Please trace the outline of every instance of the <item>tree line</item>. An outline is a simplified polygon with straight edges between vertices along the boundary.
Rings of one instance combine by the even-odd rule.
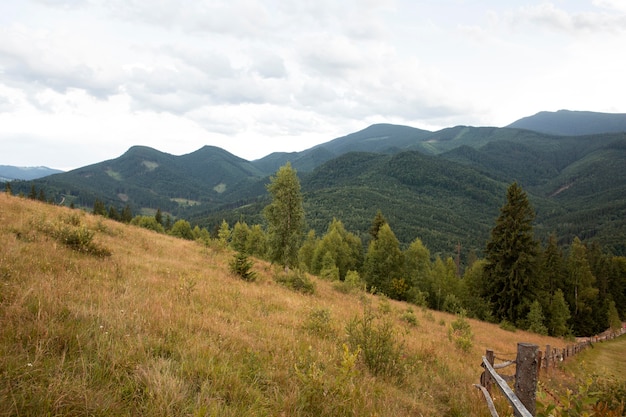
[[[535,238],[533,228],[535,213],[526,194],[516,182],[507,188],[506,200],[492,229],[481,258],[473,254],[461,274],[458,259],[434,257],[420,239],[416,238],[403,250],[391,227],[380,210],[372,220],[367,241],[347,230],[339,219],[332,219],[324,235],[318,236],[313,229],[306,233],[305,216],[300,185],[296,171],[287,163],[278,170],[267,186],[272,201],[263,209],[264,225],[250,225],[238,220],[232,227],[224,220],[211,234],[206,228],[194,227],[184,219],[173,220],[158,209],[154,216],[137,215],[133,217],[128,206],[119,211],[96,200],[93,213],[178,237],[208,243],[216,241],[237,251],[240,262],[246,262],[247,255],[262,258],[285,267],[308,272],[328,280],[348,281],[362,286],[371,292],[433,309],[461,314],[510,327],[515,327],[553,336],[588,335],[599,333],[609,327],[619,327],[626,316],[626,258],[605,253],[597,243],[584,243],[575,236],[566,251],[553,235],[543,244]],[[45,199],[33,189],[28,197],[41,200]]]

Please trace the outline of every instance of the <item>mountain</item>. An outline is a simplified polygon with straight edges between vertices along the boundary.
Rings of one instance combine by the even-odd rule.
[[[457,244],[461,244],[465,252],[482,250],[505,197],[506,187],[515,180],[526,190],[537,213],[536,232],[541,239],[554,232],[563,244],[568,244],[574,236],[597,241],[617,255],[626,253],[626,133],[599,133],[602,128],[589,135],[566,136],[524,129],[458,126],[431,132],[405,126],[379,124],[300,152],[271,154],[259,160],[247,161],[218,148],[208,146],[186,155],[175,156],[147,147],[134,147],[118,158],[30,182],[12,183],[13,192],[28,193],[31,187],[43,188],[48,199],[90,208],[97,197],[108,206],[119,207],[128,204],[135,214],[151,214],[158,208],[176,218],[183,218],[213,231],[225,218],[231,225],[240,220],[250,224],[263,223],[262,208],[269,202],[265,185],[280,166],[288,161],[299,171],[308,225],[322,235],[334,216],[367,242],[370,222],[380,208],[404,246],[419,236],[432,253],[452,255]]]
[[[250,182],[257,181],[264,175],[248,161],[235,156],[220,148],[207,146],[187,155],[176,156],[143,146],[134,146],[118,158],[76,169],[68,172],[47,177],[38,182],[46,191],[47,196],[54,196],[55,202],[63,199],[67,204],[74,203],[79,206],[90,206],[97,197],[108,206],[128,203],[138,211],[160,208],[173,213],[179,213],[178,209],[203,204],[221,204],[225,201],[223,196],[238,190]]]
[[[506,127],[532,130],[539,132],[568,136],[608,133],[626,132],[626,114],[589,112],[590,111],[580,111],[560,110],[556,112],[540,112],[532,116],[526,117],[514,122]]]
[[[20,167],[16,166],[0,165],[0,181],[5,182],[16,180],[32,180],[63,172],[63,171],[42,166],[36,167]]]
[[[432,132],[411,127],[391,124],[376,124],[362,130],[330,141],[301,152],[283,153],[273,153],[252,163],[268,174],[276,172],[279,167],[290,161],[293,167],[299,171],[310,171],[328,161],[349,152],[395,153],[402,150],[406,150],[430,136]]]

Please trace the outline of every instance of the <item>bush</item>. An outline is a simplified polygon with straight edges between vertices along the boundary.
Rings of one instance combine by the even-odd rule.
[[[456,347],[465,352],[469,352],[473,345],[473,335],[470,324],[466,319],[464,313],[460,313],[462,314],[457,315],[457,319],[450,323],[448,330],[448,338],[455,343]]]
[[[290,270],[292,271],[278,273],[275,277],[275,281],[284,286],[293,290],[306,294],[313,294],[315,291],[315,286],[312,280],[303,272],[299,270]]]
[[[256,273],[251,270],[253,263],[244,252],[237,252],[229,264],[229,269],[231,273],[240,277],[246,281],[254,281],[256,278]]]
[[[345,294],[348,294],[357,291],[366,291],[366,285],[361,279],[357,271],[349,270],[346,274],[344,281],[339,281],[333,282],[333,287],[335,290]]]
[[[417,326],[418,322],[417,317],[414,312],[411,308],[409,308],[401,315],[400,320],[404,321],[413,326]]]
[[[375,375],[402,379],[404,376],[404,369],[402,358],[402,353],[404,349],[404,345],[396,341],[396,333],[390,320],[379,320],[367,306],[362,318],[356,317],[350,321],[346,327],[347,339],[348,344],[352,350],[361,350],[363,360],[368,369]]]
[[[516,327],[511,323],[506,320],[504,320],[500,323],[499,327],[505,331],[516,332]]]
[[[308,315],[305,321],[303,326],[305,330],[311,334],[324,338],[328,338],[334,334],[334,332],[332,328],[330,311],[327,309],[313,309]]]

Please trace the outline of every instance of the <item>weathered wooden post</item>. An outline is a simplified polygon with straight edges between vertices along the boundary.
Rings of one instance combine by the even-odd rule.
[[[482,365],[485,370],[481,375],[481,379],[480,384],[485,388],[487,392],[491,395],[491,389],[493,382],[493,380],[490,374],[486,368],[484,364]],[[486,358],[489,364],[493,367],[495,360],[495,355],[493,350],[486,350],[485,358]]]
[[[546,353],[545,358],[545,362],[546,374],[548,374],[549,376],[550,371],[550,367],[552,359],[551,358],[552,354],[552,350],[550,345],[546,345],[546,349],[545,351]]]
[[[530,413],[535,417],[536,411],[536,398],[537,376],[537,362],[538,346],[530,343],[518,343],[516,363],[515,386],[515,394]]]

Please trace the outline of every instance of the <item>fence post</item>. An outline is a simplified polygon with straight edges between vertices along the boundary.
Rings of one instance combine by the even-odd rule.
[[[552,354],[552,350],[550,345],[546,345],[545,363],[546,373],[548,376],[550,373],[550,368],[552,357],[551,359]]]
[[[525,343],[518,343],[516,363],[515,386],[515,392],[522,403],[534,417],[536,413],[536,398],[537,376],[537,358],[538,346],[533,344]]]
[[[481,380],[481,384],[486,388],[487,392],[491,395],[492,380],[490,373],[485,369],[485,372],[481,375],[483,376],[483,380]],[[493,366],[495,361],[495,355],[493,350],[486,350],[486,354],[485,356],[490,365]]]

